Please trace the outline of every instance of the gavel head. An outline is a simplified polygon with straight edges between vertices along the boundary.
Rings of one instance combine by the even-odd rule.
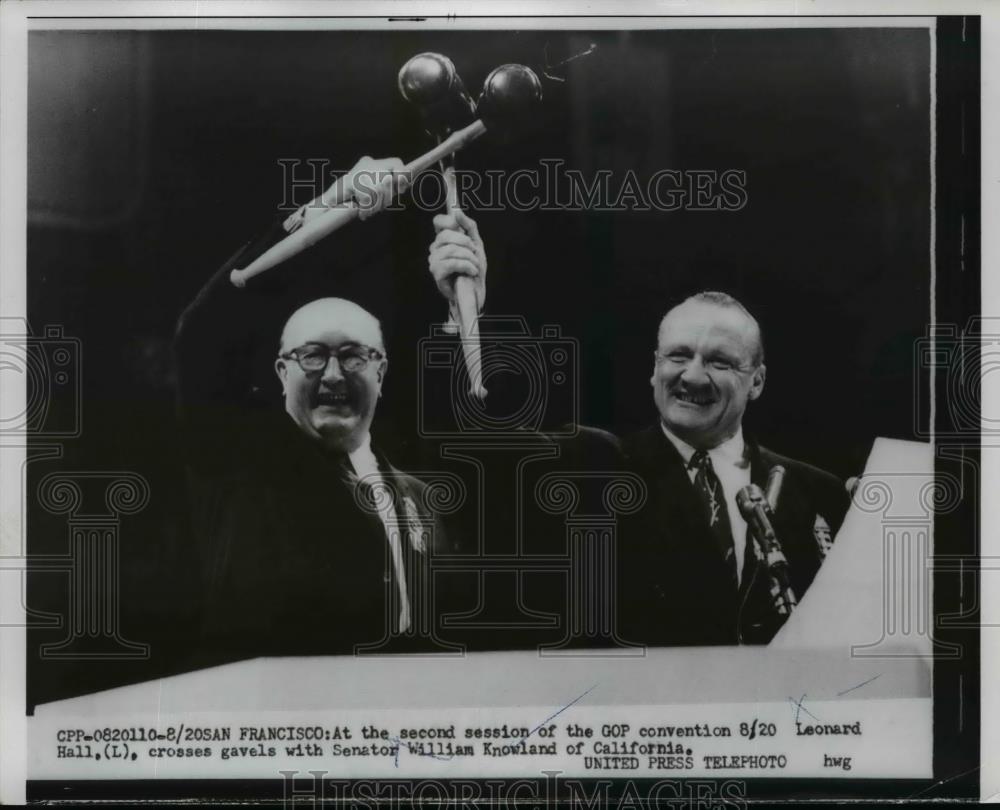
[[[441,54],[428,52],[416,55],[406,62],[399,72],[398,85],[402,96],[419,109],[423,118],[425,127],[430,134],[442,137],[471,123],[475,114],[475,106],[451,60]]]
[[[477,106],[477,113],[491,131],[499,130],[507,133],[527,123],[534,114],[542,98],[542,85],[536,74],[528,67],[518,64],[507,64],[496,68],[487,76]]]

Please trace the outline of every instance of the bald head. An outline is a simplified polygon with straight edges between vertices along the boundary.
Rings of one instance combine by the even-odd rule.
[[[718,446],[736,434],[740,427],[748,403],[762,395],[766,373],[760,329],[755,319],[738,301],[723,293],[702,293],[688,299],[668,312],[660,323],[654,366],[651,382],[662,423],[671,433],[696,448],[708,450]]]
[[[323,298],[308,303],[294,312],[285,324],[275,368],[283,388],[286,412],[307,436],[320,442],[330,450],[352,453],[367,440],[387,366],[383,338],[379,321],[370,313],[353,302],[339,298]],[[318,356],[320,366],[302,367],[298,359]]]
[[[658,344],[673,315],[710,312],[714,306],[726,311],[724,317],[732,323],[734,327],[743,333],[745,344],[750,354],[752,364],[759,367],[764,361],[764,346],[762,334],[758,321],[738,300],[724,292],[707,291],[692,295],[666,313],[660,323],[658,331]]]
[[[280,352],[285,353],[298,346],[312,342],[329,344],[334,343],[355,342],[371,346],[384,352],[384,343],[380,323],[376,317],[354,302],[340,298],[330,297],[315,300],[304,305],[294,312],[286,322],[281,335]],[[337,340],[327,340],[324,335],[337,334]]]

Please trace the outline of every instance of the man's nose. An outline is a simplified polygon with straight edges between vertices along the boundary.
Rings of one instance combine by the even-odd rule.
[[[335,382],[343,379],[344,377],[338,358],[332,354],[328,360],[322,376],[323,382]]]
[[[681,378],[687,383],[695,385],[705,385],[710,384],[711,380],[709,376],[705,365],[700,358],[696,356],[690,359],[681,372]]]

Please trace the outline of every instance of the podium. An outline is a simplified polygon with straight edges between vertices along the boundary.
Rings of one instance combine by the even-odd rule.
[[[808,647],[847,652],[853,657],[872,659],[915,658],[930,664],[931,657],[956,657],[959,649],[933,640],[933,522],[935,513],[957,507],[961,493],[957,482],[949,476],[934,476],[932,444],[882,439],[876,439],[863,474],[853,494],[851,506],[829,554],[797,608],[769,645],[772,650],[794,650]]]
[[[820,572],[787,623],[768,647],[640,648],[629,656],[608,657],[605,651],[576,651],[573,657],[555,657],[534,651],[425,655],[410,658],[362,656],[258,658],[42,705],[29,720],[29,770],[38,779],[93,778],[85,763],[51,755],[59,729],[192,723],[206,726],[378,722],[381,726],[527,723],[527,729],[541,722],[633,725],[707,721],[739,729],[741,724],[766,720],[783,735],[780,743],[793,765],[785,776],[846,776],[827,770],[828,757],[853,758],[851,776],[925,777],[931,774],[932,708],[932,659],[952,652],[933,640],[931,576],[934,513],[957,503],[958,493],[934,477],[931,446],[880,439],[876,442],[844,523]],[[462,767],[414,755],[401,766],[390,759],[354,764],[344,774],[379,775],[509,774],[512,765],[475,756]],[[800,719],[809,717],[831,722],[863,720],[866,731],[862,738],[836,741],[796,735]],[[196,767],[203,778],[260,777],[260,763],[207,760]],[[159,778],[190,773],[161,761],[148,765],[107,765],[107,772]],[[769,741],[736,738],[698,749],[706,754],[767,752]],[[560,756],[557,764],[569,774],[586,767],[586,757]],[[305,767],[304,760],[280,758],[266,772],[273,778],[276,767]],[[333,763],[328,758],[315,761],[325,768]]]

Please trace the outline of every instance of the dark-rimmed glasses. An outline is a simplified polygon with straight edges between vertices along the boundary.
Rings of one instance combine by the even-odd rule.
[[[338,347],[330,347],[323,344],[305,344],[279,356],[286,360],[295,360],[305,373],[313,373],[325,370],[331,357],[336,358],[343,373],[359,373],[365,370],[370,362],[384,360],[385,354],[377,349],[361,344],[348,344]]]

